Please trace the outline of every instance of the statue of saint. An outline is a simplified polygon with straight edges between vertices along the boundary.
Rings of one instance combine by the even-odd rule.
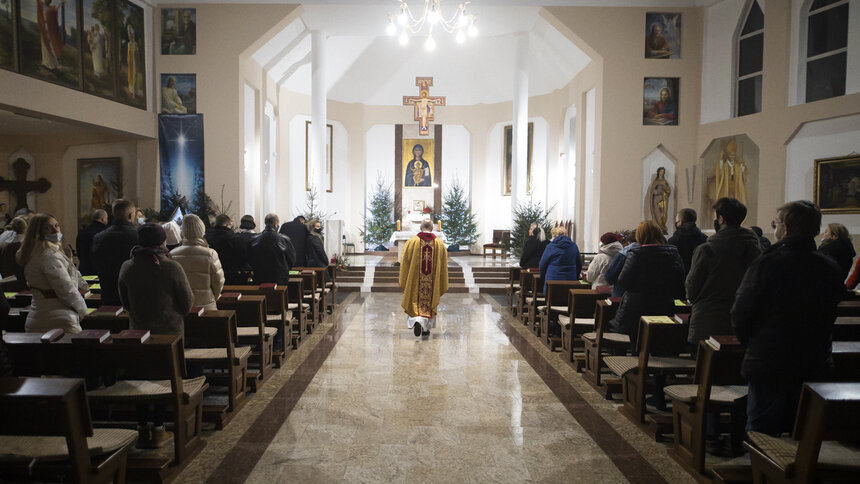
[[[715,177],[716,193],[716,199],[724,197],[734,198],[745,205],[747,204],[746,189],[748,170],[743,158],[743,153],[738,151],[738,143],[734,137],[729,142],[725,144],[721,150],[720,159],[716,167]]]
[[[665,178],[665,167],[659,167],[655,177],[649,186],[646,197],[646,210],[650,215],[651,219],[655,221],[662,229],[663,231],[667,231],[667,219],[669,207],[669,198],[672,191],[668,182]]]

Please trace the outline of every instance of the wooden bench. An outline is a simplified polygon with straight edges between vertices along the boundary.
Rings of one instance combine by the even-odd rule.
[[[834,373],[831,380],[838,382],[856,382],[860,381],[860,341],[834,341],[832,344],[832,353],[834,365]]]
[[[541,337],[540,329],[540,325],[537,319],[537,307],[545,303],[545,296],[542,291],[543,289],[543,281],[538,272],[528,271],[522,271],[526,274],[525,285],[523,290],[524,300],[523,322],[533,330],[538,337]]]
[[[612,394],[622,391],[620,377],[604,374],[603,370],[606,366],[604,362],[604,357],[610,354],[619,352],[628,353],[630,345],[630,339],[628,335],[609,331],[609,323],[615,316],[622,298],[609,298],[597,300],[595,308],[595,331],[582,334],[582,338],[585,350],[583,375],[586,381],[590,384],[607,399],[611,398]]]
[[[555,281],[551,280],[546,282],[546,292],[544,304],[537,307],[537,316],[540,327],[540,334],[544,342],[549,346],[552,352],[557,347],[563,347],[562,336],[551,337],[549,333],[550,326],[554,323],[559,323],[560,316],[569,316],[570,305],[569,300],[569,293],[572,288],[591,287],[585,281]]]
[[[833,327],[833,341],[860,341],[860,317],[843,316],[837,318]]]
[[[860,383],[806,383],[803,387],[793,432],[792,439],[784,439],[749,431],[749,441],[743,445],[749,450],[754,482],[799,483],[830,481],[860,482],[860,448],[856,445],[860,432]]]
[[[272,352],[272,361],[275,367],[281,368],[288,354],[288,341],[290,341],[290,335],[289,331],[292,325],[293,313],[287,309],[287,286],[282,285],[270,286],[244,285],[225,286],[222,292],[238,292],[244,295],[264,296],[266,300],[266,319],[265,324],[269,335],[273,342],[276,338],[272,334],[272,328],[284,335],[279,345],[273,345]]]
[[[506,291],[508,306],[514,316],[518,315],[517,314],[516,302],[518,299],[518,293],[520,289],[520,273],[522,269],[518,267],[509,267],[509,282]]]
[[[860,300],[845,300],[838,304],[836,313],[838,317],[860,317]]]
[[[747,388],[745,379],[740,374],[745,349],[739,344],[717,348],[703,341],[699,345],[693,384],[671,385],[664,388],[664,393],[672,402],[674,447],[668,450],[669,454],[690,473],[704,476],[706,419],[709,412],[727,413],[730,415],[732,443],[732,448],[739,451],[744,433]]]
[[[237,343],[250,346],[252,350],[248,361],[255,363],[256,368],[247,370],[248,384],[252,392],[256,392],[258,385],[262,385],[271,375],[273,371],[273,345],[274,337],[277,333],[277,328],[266,326],[267,317],[266,302],[266,296],[244,294],[238,300],[227,299],[222,297],[218,299],[217,306],[219,310],[234,311],[236,316],[237,334]]]
[[[325,282],[326,294],[328,297],[325,303],[326,309],[328,313],[333,313],[337,302],[337,293],[338,287],[336,282],[338,270],[336,264],[330,264],[327,268],[327,273],[329,277],[329,280]]]
[[[312,318],[311,305],[304,302],[304,278],[300,277],[291,277],[288,282],[287,299],[287,308],[296,316],[293,322],[293,327],[291,328],[293,347],[296,348],[299,342],[301,342],[305,334],[311,334],[314,326]]]
[[[40,333],[9,333],[4,338],[16,375],[25,376],[53,375],[86,378],[106,378],[117,383],[89,390],[87,396],[93,405],[113,405],[164,404],[173,418],[174,448],[173,464],[183,464],[203,443],[200,434],[203,411],[203,396],[208,384],[203,376],[185,380],[185,357],[182,347],[182,338],[178,335],[152,335],[147,342],[140,344],[116,344],[110,339],[100,344],[73,344],[68,334],[54,343],[46,344],[40,342]],[[148,458],[139,461],[140,467],[130,458],[129,468],[139,468],[144,472],[151,472],[163,479],[169,472],[170,459]]]
[[[310,330],[323,323],[324,315],[324,311],[322,311],[322,299],[321,295],[317,290],[319,286],[317,273],[311,268],[295,268],[301,273],[293,276],[302,278],[303,290],[302,302],[310,306],[310,321],[306,322]]]
[[[575,367],[579,373],[583,365],[578,362],[584,361],[581,357],[577,360],[575,350],[577,336],[593,330],[594,324],[596,301],[605,296],[601,292],[590,288],[590,284],[581,281],[577,289],[569,289],[567,296],[567,314],[559,316],[559,322],[561,326],[561,343],[566,362],[575,362]]]
[[[60,378],[11,378],[0,378],[0,450],[0,480],[15,479],[54,481],[69,479],[77,483],[124,483],[128,452],[137,439],[138,431],[118,428],[93,428],[83,380]]]

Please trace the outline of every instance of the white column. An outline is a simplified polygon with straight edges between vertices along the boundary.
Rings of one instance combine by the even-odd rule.
[[[325,32],[314,29],[311,33],[311,57],[312,79],[311,91],[312,105],[311,114],[310,147],[309,180],[310,186],[316,189],[317,197],[317,203],[321,211],[325,211],[324,199],[326,194],[324,180],[326,155],[327,87],[324,64],[326,55],[325,48]]]
[[[511,201],[513,209],[527,198],[527,189],[528,131],[528,50],[529,42],[528,33],[519,33],[517,40],[516,62],[514,69],[514,79],[512,108],[513,112],[512,175],[511,193],[512,197]]]

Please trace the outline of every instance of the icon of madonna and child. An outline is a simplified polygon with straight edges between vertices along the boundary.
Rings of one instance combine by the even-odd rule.
[[[432,187],[432,162],[433,158],[432,147],[432,143],[430,141],[428,157],[429,161],[424,158],[425,154],[424,145],[416,143],[412,148],[412,158],[405,166],[403,175],[404,177],[404,187]]]

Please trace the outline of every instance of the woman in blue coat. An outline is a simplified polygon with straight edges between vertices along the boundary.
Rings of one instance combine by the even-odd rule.
[[[551,234],[553,238],[544,251],[539,263],[541,279],[544,283],[544,294],[546,290],[546,281],[566,280],[571,281],[579,280],[582,266],[582,259],[577,244],[568,237],[566,229],[562,225],[552,229]]]

